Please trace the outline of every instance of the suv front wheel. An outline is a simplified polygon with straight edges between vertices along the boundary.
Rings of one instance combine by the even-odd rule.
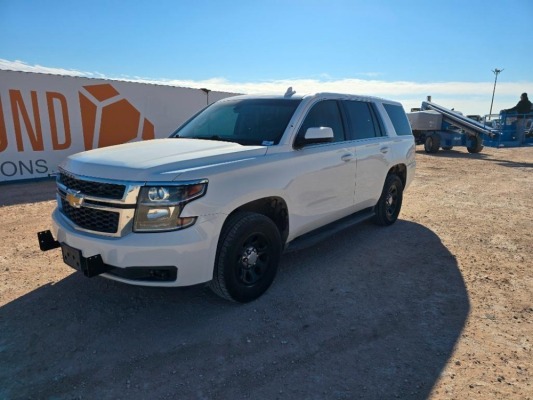
[[[271,219],[261,214],[250,212],[237,212],[228,219],[222,231],[218,246],[213,279],[210,284],[211,289],[218,295],[226,299],[244,303],[254,300],[263,294],[271,285],[276,275],[282,251],[282,240],[278,229]]]

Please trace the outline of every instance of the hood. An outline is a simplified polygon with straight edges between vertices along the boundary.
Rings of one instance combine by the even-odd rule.
[[[67,171],[79,175],[98,178],[126,180],[131,181],[171,181],[187,170],[196,169],[253,158],[265,155],[268,147],[260,146],[243,146],[236,143],[207,140],[170,138],[137,142],[97,149],[75,154],[68,157],[60,166]]]

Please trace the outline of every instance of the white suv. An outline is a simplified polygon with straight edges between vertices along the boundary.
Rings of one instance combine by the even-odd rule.
[[[68,157],[61,165],[57,179],[57,207],[53,213],[53,229],[38,234],[42,251],[61,246],[65,262],[90,277],[97,275],[127,283],[152,286],[184,286],[207,282],[215,292],[225,298],[240,302],[251,301],[264,293],[274,280],[282,251],[312,243],[327,234],[372,217],[380,225],[390,225],[396,221],[402,204],[402,194],[412,181],[415,170],[415,146],[409,123],[401,104],[379,98],[326,93],[304,96],[289,95],[283,96],[237,96],[216,102],[195,115],[168,138],[126,144],[88,151]]]

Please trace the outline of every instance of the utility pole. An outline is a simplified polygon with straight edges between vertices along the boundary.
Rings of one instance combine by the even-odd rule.
[[[489,114],[489,118],[492,113],[493,103],[495,92],[496,85],[497,81],[498,74],[502,72],[505,69],[501,69],[495,68],[495,69],[491,71],[495,74],[495,78],[493,91],[491,103]]]

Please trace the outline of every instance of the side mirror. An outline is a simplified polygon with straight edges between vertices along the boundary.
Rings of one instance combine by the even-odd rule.
[[[295,141],[294,147],[298,149],[308,144],[317,143],[323,143],[332,142],[334,138],[334,134],[332,128],[328,127],[309,127],[306,131],[304,136],[298,136]]]
[[[307,129],[304,137],[306,143],[312,143],[329,142],[333,141],[334,135],[332,128],[328,127],[311,127]]]

